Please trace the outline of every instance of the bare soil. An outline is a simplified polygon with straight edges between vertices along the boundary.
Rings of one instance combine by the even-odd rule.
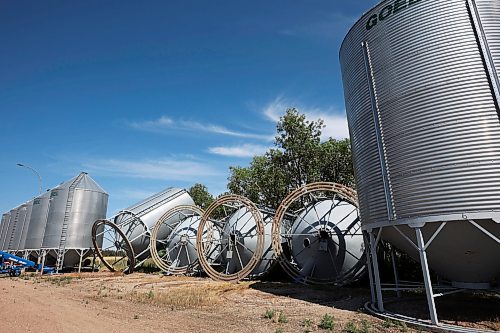
[[[25,276],[18,278],[0,277],[0,308],[2,312],[0,332],[49,332],[53,333],[64,332],[107,332],[247,332],[251,333],[270,332],[412,332],[419,331],[400,323],[385,321],[362,312],[363,305],[370,297],[367,289],[311,287],[279,282],[246,282],[235,284],[212,281],[206,278],[182,277],[168,277],[155,274],[135,273],[127,276],[113,273],[85,273],[81,274],[68,274],[52,277]],[[500,322],[495,320],[486,322],[480,321],[470,324],[480,328],[500,329]]]

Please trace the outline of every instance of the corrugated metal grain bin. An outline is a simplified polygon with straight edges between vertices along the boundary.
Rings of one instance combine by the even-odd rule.
[[[3,242],[2,247],[3,251],[8,251],[13,234],[17,225],[20,206],[15,208],[10,211],[10,218],[9,223],[5,231],[3,238]]]
[[[105,218],[107,208],[108,194],[86,173],[82,173],[66,182],[65,182],[50,191],[50,202],[45,230],[42,243],[42,249],[60,249],[63,226],[67,223],[67,231],[65,241],[65,250],[78,249],[88,249],[92,248],[91,230],[95,220]],[[69,266],[78,263],[78,256],[66,255],[64,265]]]
[[[25,250],[25,244],[29,227],[29,225],[31,221],[31,217],[33,206],[34,199],[29,201],[26,205],[26,211],[25,215],[22,229],[20,231],[19,241],[16,250],[19,251]]]
[[[420,256],[410,241],[417,245],[415,228],[421,228],[424,239],[433,240],[427,249],[429,266],[442,276],[462,286],[486,284],[500,277],[500,153],[500,84],[500,2],[491,0],[434,0],[400,0],[396,1],[383,1],[363,16],[351,29],[344,40],[340,52],[340,58],[361,217],[364,231],[383,227],[382,237],[414,257]]]
[[[8,250],[13,252],[17,252],[19,248],[21,238],[26,221],[27,218],[29,218],[28,213],[31,213],[31,207],[32,202],[28,202],[20,206],[18,213],[17,221],[15,229],[13,229],[11,239],[9,243]]]
[[[194,202],[188,192],[182,189],[172,188],[168,188],[148,198],[123,210],[114,218],[113,222],[118,226],[128,225],[124,232],[131,244],[135,253],[139,260],[149,257],[149,239],[150,231],[159,218],[169,210],[177,206],[184,205],[194,205]],[[166,238],[172,229],[166,228],[160,228],[158,233],[160,239]]]
[[[47,192],[42,195],[38,197],[33,200],[33,206],[24,246],[24,249],[29,250],[37,250],[41,248],[44,233],[47,220],[49,206],[50,192]]]
[[[10,213],[4,213],[2,216],[2,218],[0,228],[0,250],[3,250],[3,244],[4,236],[10,222]]]

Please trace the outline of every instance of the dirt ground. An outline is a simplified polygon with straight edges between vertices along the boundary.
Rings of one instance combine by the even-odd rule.
[[[155,274],[135,273],[127,276],[109,273],[83,273],[41,278],[27,275],[18,278],[0,277],[1,294],[0,305],[2,312],[0,331],[16,333],[33,332],[83,332],[87,333],[102,332],[247,332],[251,333],[270,332],[414,332],[418,331],[401,323],[380,319],[362,312],[362,305],[370,298],[366,289],[309,287],[286,283],[270,282],[247,282],[232,284],[212,281],[206,278],[180,277],[168,277]],[[472,323],[479,328],[500,329],[500,321]]]

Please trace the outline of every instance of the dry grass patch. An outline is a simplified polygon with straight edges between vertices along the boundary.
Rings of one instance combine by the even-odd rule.
[[[157,289],[152,288],[148,291],[142,290],[135,290],[127,293],[127,299],[137,302],[167,307],[173,310],[184,309],[201,308],[218,304],[224,300],[224,294],[231,292],[235,292],[248,289],[251,283],[242,283],[238,284],[224,283],[212,283],[208,284],[204,283],[187,283],[173,287]]]
[[[64,286],[71,283],[74,279],[80,279],[77,277],[62,275],[60,276],[55,276],[44,278],[44,282],[45,281],[52,284],[53,285],[60,286]]]

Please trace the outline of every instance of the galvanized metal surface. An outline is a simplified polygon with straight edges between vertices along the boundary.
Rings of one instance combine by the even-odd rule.
[[[37,250],[41,248],[42,243],[47,220],[48,213],[50,201],[50,191],[38,197],[33,200],[33,206],[29,226],[27,232],[24,248],[30,250]]]
[[[123,210],[109,220],[99,220],[95,221],[90,234],[92,238],[94,247],[100,259],[109,270],[119,270],[130,273],[145,260],[150,257],[150,238],[152,229],[157,221],[166,213],[175,207],[185,205],[194,205],[194,201],[186,190],[171,188],[167,189]],[[157,232],[158,239],[164,240],[170,233],[172,229],[166,226],[175,225],[180,221],[180,216],[176,215],[168,218]],[[106,258],[106,252],[116,252],[120,254],[116,262],[108,262]]]
[[[24,220],[23,227],[21,232],[18,246],[17,251],[21,251],[25,249],[25,244],[31,220],[31,218],[33,207],[34,199],[29,201],[26,205],[26,212]]]
[[[203,269],[212,279],[229,282],[237,282],[250,275],[261,261],[264,249],[264,225],[260,213],[255,205],[247,198],[236,195],[224,195],[213,202],[207,209],[202,217],[198,228],[196,244],[200,264]]]
[[[0,228],[0,250],[3,250],[3,243],[5,236],[6,231],[10,222],[10,213],[4,213],[2,216],[2,218]]]
[[[10,251],[11,241],[14,233],[17,227],[18,222],[19,218],[19,210],[20,210],[22,206],[18,206],[10,211],[10,221],[7,228],[6,229],[3,242],[3,250],[5,251]]]
[[[151,233],[150,246],[151,255],[154,261],[159,268],[168,274],[182,275],[195,273],[199,265],[198,254],[196,250],[196,240],[200,219],[204,212],[200,207],[189,205],[191,206],[178,206],[165,213],[157,222],[152,229]],[[159,233],[167,234],[167,232],[159,232],[164,228],[171,229],[166,238],[158,238]],[[178,215],[177,223],[169,223],[174,215]]]
[[[255,227],[256,223],[253,218],[252,213],[247,207],[241,207],[229,217],[228,222],[225,224],[222,239],[223,244],[229,244],[231,235],[235,235],[239,241],[234,247],[237,248],[243,264],[249,262],[257,248],[259,238],[255,231]],[[274,257],[274,252],[272,248],[272,225],[274,213],[258,211],[264,227],[264,235],[263,252],[258,264],[249,275],[250,278],[255,278],[263,275],[268,272],[275,262]],[[238,266],[238,258],[234,255],[229,266],[230,270]]]
[[[92,247],[91,231],[93,223],[97,220],[105,218],[107,207],[108,194],[88,175],[85,173],[76,186],[71,205],[68,206],[69,187],[79,177],[75,177],[51,190],[50,193],[50,206],[44,235],[42,244],[42,248],[49,249],[58,249],[60,245],[62,231],[65,215],[69,209],[69,218],[66,242],[66,249],[88,249]]]
[[[194,205],[194,202],[188,192],[182,189],[174,188],[168,188],[163,191],[149,197],[144,200],[121,211],[113,220],[116,225],[120,227],[132,245],[135,254],[141,256],[136,259],[140,261],[145,258],[149,257],[149,250],[151,230],[160,217],[172,208],[182,205]],[[158,233],[158,238],[163,239],[167,237],[171,230],[167,228],[162,228]],[[176,223],[178,220],[173,219],[167,223]]]
[[[29,218],[28,213],[31,213],[31,208],[28,206],[32,206],[32,202],[28,202],[28,203],[21,205],[18,211],[18,214],[16,226],[12,233],[11,240],[7,250],[15,252],[19,250],[20,241],[26,223],[27,221],[29,225]]]
[[[473,215],[491,233],[500,238],[500,190],[500,130],[498,102],[494,88],[500,76],[500,0],[463,1],[459,0],[414,1],[383,1],[363,16],[347,34],[340,51],[347,115],[349,124],[361,217],[364,228],[405,224],[446,221],[457,222],[447,225],[428,249],[429,265],[443,276],[455,281],[468,282],[490,281],[500,276],[500,250],[496,243],[464,222]],[[384,230],[383,238],[402,247],[414,257],[419,257],[406,243],[400,233]],[[384,154],[388,186],[384,185],[380,154]],[[424,236],[429,236],[438,227],[428,223],[422,229]],[[379,132],[373,117],[373,100],[377,102]],[[476,8],[481,25],[478,30],[471,8]],[[370,66],[366,67],[362,43],[367,47]],[[497,76],[490,76],[489,67],[493,66]],[[484,32],[484,45],[481,45],[480,31]],[[462,236],[466,229],[473,233]],[[389,215],[391,205],[394,216]]]
[[[290,193],[278,208],[274,221],[272,231],[273,239],[272,244],[281,266],[296,282],[308,284],[333,284],[342,285],[357,280],[364,272],[365,260],[363,239],[359,217],[355,191],[341,184],[320,182],[308,184]],[[287,222],[285,215],[292,220]]]

